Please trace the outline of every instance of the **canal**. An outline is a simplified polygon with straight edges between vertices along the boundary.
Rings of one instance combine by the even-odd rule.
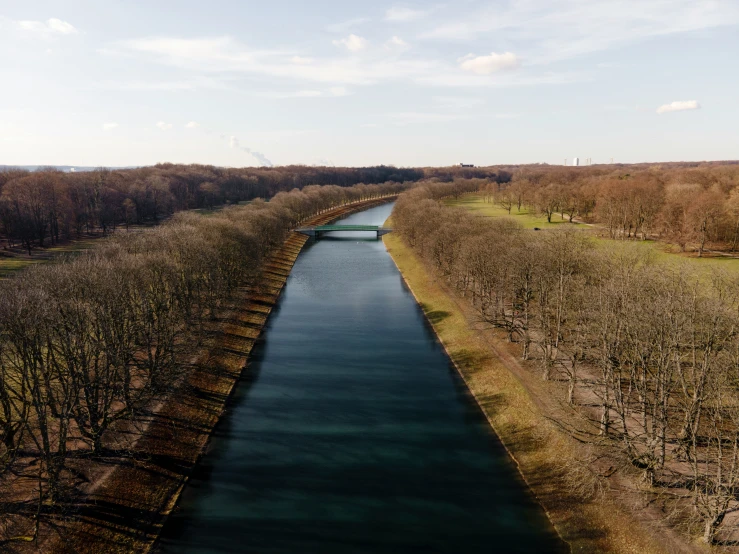
[[[218,427],[210,448],[183,493],[179,507],[166,524],[158,548],[165,553],[324,553],[543,553],[568,551],[557,537],[540,506],[534,500],[432,332],[381,241],[368,234],[342,235],[308,243],[297,261],[228,410]],[[379,225],[388,217],[393,206],[384,205],[347,217],[339,223]]]

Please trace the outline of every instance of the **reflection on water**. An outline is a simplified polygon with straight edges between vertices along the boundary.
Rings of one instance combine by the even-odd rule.
[[[532,500],[508,458],[433,335],[383,245],[365,234],[341,234],[341,239],[330,237],[308,245],[298,260],[247,371],[206,455],[182,496],[180,509],[166,524],[160,546],[165,553],[423,553],[566,552],[539,507]],[[392,210],[388,204],[344,219],[343,224],[381,224]]]

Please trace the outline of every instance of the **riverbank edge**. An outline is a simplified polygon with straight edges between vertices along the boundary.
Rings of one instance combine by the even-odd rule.
[[[283,246],[265,262],[259,282],[251,288],[242,287],[237,290],[228,306],[205,331],[210,337],[198,351],[193,366],[176,393],[164,401],[147,422],[140,422],[145,428],[132,447],[133,454],[127,464],[118,462],[102,483],[94,483],[75,519],[57,529],[57,538],[32,550],[37,551],[83,554],[114,553],[149,553],[155,549],[161,531],[169,516],[175,509],[194,469],[208,450],[210,440],[222,416],[226,412],[237,385],[247,371],[250,353],[266,325],[273,308],[277,303],[292,268],[309,237],[291,231]],[[342,206],[312,217],[301,225],[325,224],[351,214],[394,201],[398,196],[392,195]]]
[[[474,327],[476,322],[458,301],[434,279],[433,273],[397,235],[389,235],[383,238],[387,250],[411,293],[422,310],[430,326],[494,431],[517,467],[522,478],[546,513],[558,535],[576,552],[652,553],[665,554],[683,550],[673,537],[657,536],[661,532],[652,523],[644,522],[607,497],[597,500],[584,501],[573,496],[569,486],[560,478],[558,469],[569,463],[577,463],[575,458],[578,448],[573,439],[553,425],[547,415],[540,410],[526,386],[507,365],[499,349],[505,346],[488,343]]]

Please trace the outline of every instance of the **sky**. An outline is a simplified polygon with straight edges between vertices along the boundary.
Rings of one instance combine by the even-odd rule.
[[[577,157],[598,163],[739,159],[739,71],[739,0],[467,0],[420,2],[325,0],[145,0],[0,0],[0,164],[34,165],[129,166],[164,162],[246,166],[295,164],[353,166],[388,164],[399,166],[442,166],[456,164],[563,163]]]

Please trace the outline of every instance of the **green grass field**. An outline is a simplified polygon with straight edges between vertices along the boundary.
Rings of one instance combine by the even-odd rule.
[[[74,254],[92,248],[95,243],[99,241],[99,238],[90,238],[88,239],[76,240],[64,245],[41,249],[34,249],[31,256],[19,253],[9,253],[6,256],[4,252],[0,252],[0,279],[11,277],[16,273],[36,264],[46,262],[66,254]]]
[[[562,221],[560,214],[555,214],[552,218],[552,223],[548,222],[546,216],[536,214],[530,212],[524,207],[520,213],[514,205],[510,214],[504,209],[494,203],[485,201],[483,195],[468,195],[455,200],[448,200],[444,202],[446,205],[460,207],[467,209],[474,212],[479,215],[487,217],[508,217],[520,223],[523,227],[528,229],[539,228],[543,229],[550,228],[556,228],[564,226],[586,228],[587,226],[576,223],[569,223],[566,216]]]
[[[739,273],[739,259],[726,256],[707,256],[700,258],[693,252],[683,253],[674,245],[652,240],[644,241],[617,241],[597,236],[597,229],[593,226],[577,223],[570,223],[566,220],[562,220],[560,214],[555,214],[552,219],[552,223],[548,223],[545,216],[532,213],[525,209],[519,213],[514,205],[510,215],[507,211],[494,203],[485,201],[483,196],[478,194],[470,194],[455,200],[444,200],[445,205],[460,207],[467,209],[479,215],[487,217],[507,217],[519,222],[526,229],[540,228],[544,229],[563,228],[568,227],[591,231],[596,245],[603,248],[622,245],[627,248],[635,248],[651,254],[652,259],[656,262],[676,263],[686,262],[699,276],[708,278],[715,272]]]

